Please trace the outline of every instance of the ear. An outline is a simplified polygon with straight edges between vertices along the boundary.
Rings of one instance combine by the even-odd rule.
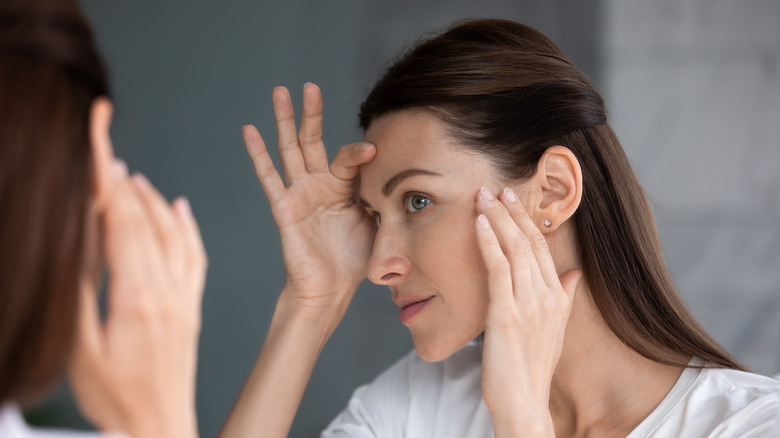
[[[98,97],[91,104],[89,116],[89,138],[93,161],[93,171],[92,198],[93,204],[101,205],[111,192],[113,185],[113,172],[114,154],[110,136],[110,130],[113,113],[113,107],[110,101],[105,97]]]
[[[544,152],[538,163],[536,172],[532,180],[537,189],[533,191],[530,208],[531,215],[539,229],[544,233],[554,231],[571,217],[580,205],[582,194],[582,174],[579,162],[571,150],[563,146],[552,146]]]

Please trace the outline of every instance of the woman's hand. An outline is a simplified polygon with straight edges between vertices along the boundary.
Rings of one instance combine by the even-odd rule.
[[[316,85],[306,84],[303,91],[303,113],[300,132],[296,134],[296,123],[289,92],[281,87],[274,89],[273,100],[284,179],[279,175],[257,130],[252,126],[244,126],[243,133],[247,149],[253,161],[257,176],[270,203],[272,214],[280,232],[284,262],[287,272],[287,282],[279,299],[260,354],[219,436],[224,438],[253,437],[261,434],[265,437],[286,437],[321,349],[342,318],[355,291],[364,277],[376,229],[374,223],[354,198],[359,165],[369,162],[376,152],[372,144],[360,143],[343,146],[329,167],[322,137],[322,102],[320,90]]]
[[[177,199],[170,207],[163,197],[140,174],[129,179],[124,163],[116,163],[112,192],[102,209],[102,239],[108,276],[107,316],[102,322],[98,309],[99,275],[86,271],[82,278],[79,322],[74,353],[69,368],[70,382],[81,411],[87,419],[104,431],[122,431],[136,438],[197,436],[197,423],[195,415],[195,375],[201,304],[207,262],[198,227],[185,199]]]
[[[484,188],[477,194],[477,238],[488,273],[489,296],[483,352],[482,393],[493,419],[496,436],[517,436],[515,432],[522,431],[525,436],[555,436],[549,409],[549,399],[552,376],[561,353],[565,331],[574,297],[574,293],[582,274],[579,270],[568,271],[559,279],[545,239],[511,189],[505,189],[497,200]]]
[[[278,145],[284,179],[278,173],[256,128],[250,125],[244,127],[243,132],[247,149],[253,161],[257,176],[269,201],[273,217],[280,231],[284,263],[287,273],[287,283],[280,299],[291,298],[292,306],[316,319],[324,318],[334,329],[343,315],[357,287],[365,276],[366,263],[369,257],[375,232],[375,226],[362,207],[355,202],[354,191],[359,166],[371,160],[375,154],[375,147],[366,143],[355,143],[343,147],[329,167],[322,135],[322,100],[319,88],[313,84],[306,84],[303,91],[303,113],[300,132],[296,133],[295,115],[288,90],[282,87],[276,88],[273,93],[274,110],[278,135]]]

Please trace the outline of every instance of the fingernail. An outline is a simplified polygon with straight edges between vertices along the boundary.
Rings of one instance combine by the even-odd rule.
[[[124,161],[120,159],[116,159],[113,163],[113,168],[114,174],[115,176],[123,178],[127,176],[128,172],[127,167]]]
[[[482,187],[480,190],[479,200],[480,204],[486,207],[491,208],[493,206],[491,202],[489,202],[495,199],[491,192],[485,187]]]
[[[477,222],[480,227],[484,229],[486,229],[490,228],[489,222],[488,221],[485,215],[481,214],[477,216]]]
[[[361,145],[361,150],[368,150],[374,148],[374,145],[370,143],[365,143]]]
[[[517,201],[517,198],[515,194],[512,189],[508,188],[504,188],[504,197],[507,201],[508,202],[513,203]]]
[[[306,82],[303,87],[305,90],[306,86],[308,86],[310,84],[312,84],[312,82]]]
[[[132,179],[136,186],[141,189],[147,189],[150,185],[149,181],[148,180],[143,174],[139,173],[135,173],[132,177]]]
[[[179,213],[186,216],[187,215],[191,215],[191,206],[187,198],[183,196],[177,200],[176,204],[176,208]]]

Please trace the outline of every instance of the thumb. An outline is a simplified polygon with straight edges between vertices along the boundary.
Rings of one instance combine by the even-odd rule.
[[[360,165],[367,163],[373,159],[376,153],[376,149],[374,145],[366,142],[360,142],[343,146],[339,151],[330,166],[330,170],[333,175],[342,180],[351,180],[357,176]]]
[[[564,291],[569,298],[572,303],[574,300],[576,290],[583,276],[583,272],[578,269],[573,269],[561,275],[559,278],[562,288],[563,286]]]
[[[94,361],[92,359],[99,355],[101,347],[101,323],[98,309],[97,294],[96,288],[90,281],[82,279],[79,293],[78,316],[74,349],[70,362],[68,371],[72,380],[80,377],[86,372],[90,372],[83,368]]]

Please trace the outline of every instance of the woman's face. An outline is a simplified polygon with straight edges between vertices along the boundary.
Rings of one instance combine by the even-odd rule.
[[[375,158],[360,169],[360,197],[369,214],[375,216],[379,225],[368,267],[368,277],[372,282],[390,286],[393,300],[400,308],[400,321],[409,328],[418,354],[429,362],[443,360],[484,331],[488,297],[486,272],[477,244],[475,230],[475,195],[483,185],[496,194],[503,187],[495,175],[495,167],[484,155],[456,146],[456,140],[447,134],[445,125],[433,116],[419,111],[403,111],[383,116],[372,122],[364,138],[378,148]]]

